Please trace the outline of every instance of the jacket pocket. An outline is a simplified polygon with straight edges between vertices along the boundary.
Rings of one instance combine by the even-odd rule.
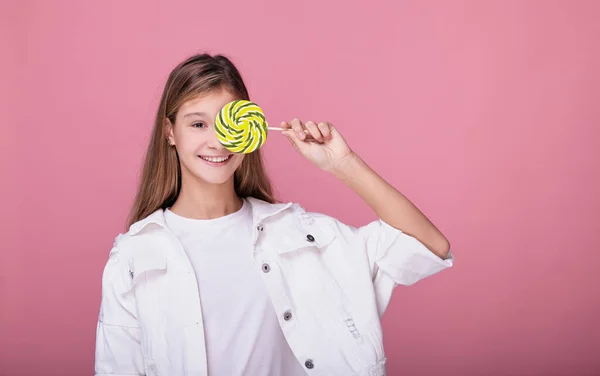
[[[305,307],[312,311],[326,312],[329,317],[338,319],[342,324],[342,318],[350,316],[348,312],[349,300],[345,290],[329,267],[327,251],[318,246],[310,246],[306,245],[299,247],[293,252],[280,256],[280,264],[285,277],[288,294],[298,307]]]
[[[314,224],[303,226],[299,226],[287,228],[275,238],[274,245],[273,247],[279,255],[284,255],[288,253],[298,252],[304,249],[323,250],[335,239],[336,235],[332,228],[326,225],[312,223]]]

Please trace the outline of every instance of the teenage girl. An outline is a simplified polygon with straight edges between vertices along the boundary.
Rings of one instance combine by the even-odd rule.
[[[448,240],[409,200],[372,170],[349,146],[333,124],[295,119],[281,124],[282,132],[298,152],[319,168],[340,179],[369,205],[380,219],[355,229],[327,215],[305,212],[298,204],[275,202],[270,182],[263,165],[260,149],[249,154],[232,154],[219,143],[214,130],[214,119],[224,104],[237,99],[249,100],[249,94],[236,67],[226,57],[203,54],[191,57],[174,68],[168,78],[159,106],[127,232],[116,239],[103,273],[101,306],[97,328],[95,363],[95,375],[203,375],[216,376],[385,375],[385,359],[380,318],[389,303],[393,289],[399,284],[407,286],[453,265],[453,259]]]

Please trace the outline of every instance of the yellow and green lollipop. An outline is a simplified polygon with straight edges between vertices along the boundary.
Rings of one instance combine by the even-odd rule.
[[[218,114],[215,120],[215,129],[217,137],[223,146],[233,153],[250,153],[261,147],[266,142],[268,131],[268,125],[262,110],[257,104],[246,100],[235,100],[225,105]]]

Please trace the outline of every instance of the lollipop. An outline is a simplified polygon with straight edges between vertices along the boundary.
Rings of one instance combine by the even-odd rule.
[[[259,106],[252,102],[244,100],[235,100],[225,105],[218,114],[215,120],[215,130],[218,138],[225,148],[234,153],[250,153],[258,149],[263,145],[267,138],[268,126],[263,111]]]
[[[269,130],[282,130],[282,128],[273,127],[269,127],[262,109],[256,103],[245,100],[235,100],[225,105],[220,111],[215,120],[215,130],[218,139],[225,148],[234,153],[250,153],[260,148],[266,142],[267,136]]]

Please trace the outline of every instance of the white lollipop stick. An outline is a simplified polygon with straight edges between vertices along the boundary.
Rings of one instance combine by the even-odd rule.
[[[288,129],[292,130],[290,129],[292,128],[284,128],[286,129],[279,127],[268,127],[268,130],[271,131],[271,130],[278,131],[282,131]],[[313,139],[312,135],[311,135],[307,129],[303,129],[303,131],[307,137],[307,139]]]

